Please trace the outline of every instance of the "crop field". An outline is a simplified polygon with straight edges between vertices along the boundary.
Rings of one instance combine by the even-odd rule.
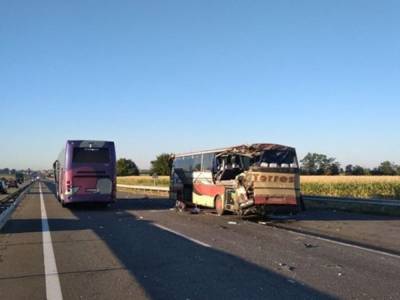
[[[400,176],[301,176],[301,187],[302,193],[306,195],[325,196],[350,197],[363,198],[400,199]],[[159,176],[159,178],[155,180],[150,176],[129,176],[127,177],[118,177],[117,183],[121,184],[151,186],[169,186],[169,176]]]
[[[302,193],[307,195],[324,196],[353,197],[364,198],[400,199],[400,176],[301,176],[301,185]]]

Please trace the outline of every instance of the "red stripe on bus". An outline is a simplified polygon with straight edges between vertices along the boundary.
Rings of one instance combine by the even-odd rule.
[[[208,184],[194,184],[193,186],[193,190],[195,194],[209,196],[223,195],[225,190],[223,186],[220,186]]]
[[[255,196],[255,205],[270,204],[290,205],[297,205],[297,202],[296,197],[278,197],[260,196]]]

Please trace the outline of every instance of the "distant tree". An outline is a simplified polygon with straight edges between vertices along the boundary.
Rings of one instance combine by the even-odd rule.
[[[340,173],[340,164],[337,162],[333,162],[328,165],[325,171],[325,175],[339,175]]]
[[[389,161],[383,161],[378,168],[378,171],[383,175],[395,175],[397,174],[398,166],[397,166]]]
[[[170,175],[170,154],[164,153],[159,155],[158,155],[154,161],[151,161],[151,166],[152,164],[151,170],[151,174],[155,174],[163,176],[164,175]]]
[[[369,173],[371,174],[369,175],[375,175],[373,176],[379,175],[383,175],[379,169],[380,168],[375,167],[377,168],[370,169]]]
[[[137,166],[133,161],[129,159],[122,158],[117,160],[117,176],[136,176],[141,175]]]
[[[308,153],[301,161],[302,165],[301,168],[303,174],[316,175],[338,175],[340,172],[340,166],[339,162],[337,162],[335,158],[328,158],[325,154],[312,153]]]
[[[368,170],[358,165],[354,166],[352,171],[352,175],[366,175],[368,172]]]
[[[353,165],[349,164],[350,165],[346,165],[345,170],[345,175],[353,175]]]
[[[302,173],[309,175],[312,175],[317,173],[318,165],[318,158],[316,153],[308,153],[301,161],[301,167]]]

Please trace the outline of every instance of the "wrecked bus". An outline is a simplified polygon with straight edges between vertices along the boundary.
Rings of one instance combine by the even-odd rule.
[[[282,213],[287,214],[296,213],[302,208],[302,201],[300,191],[299,167],[295,148],[274,144],[253,144],[251,145],[243,145],[221,149],[176,155],[171,157],[170,197],[177,202],[177,207],[183,208],[190,205],[214,208],[219,216],[228,211],[241,215],[253,214],[266,215],[273,213]]]
[[[56,186],[56,192],[57,198],[61,203],[64,206],[70,203],[83,202],[94,202],[105,203],[115,202],[116,198],[116,158],[114,142],[102,141],[69,140],[66,144],[53,165],[54,178]]]

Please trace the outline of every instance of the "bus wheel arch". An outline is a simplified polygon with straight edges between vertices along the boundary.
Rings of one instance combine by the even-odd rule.
[[[218,216],[222,216],[224,213],[225,212],[224,207],[224,203],[222,197],[220,195],[216,195],[214,199],[214,206],[216,210]]]

